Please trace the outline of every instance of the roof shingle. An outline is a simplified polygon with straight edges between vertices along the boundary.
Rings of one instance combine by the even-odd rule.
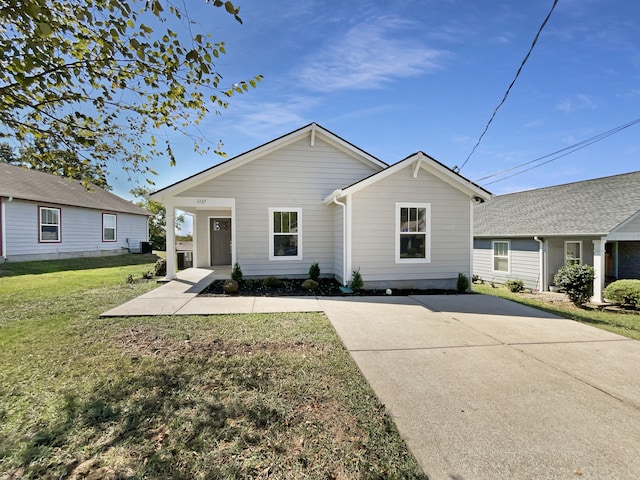
[[[78,181],[42,172],[0,162],[0,196],[46,203],[81,207],[140,215],[151,215],[147,211],[120,197],[94,185],[92,191],[88,190]]]
[[[640,210],[640,171],[623,174],[499,196],[474,208],[474,236],[599,235],[607,234],[612,230]]]

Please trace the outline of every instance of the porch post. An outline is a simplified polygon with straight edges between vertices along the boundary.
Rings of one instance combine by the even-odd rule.
[[[593,294],[591,301],[595,303],[603,303],[604,300],[603,295],[605,284],[605,278],[606,274],[605,267],[605,246],[606,240],[601,238],[593,241],[594,247],[594,253],[593,264],[595,276],[593,283]]]
[[[175,239],[175,208],[172,203],[165,204],[166,212],[166,265],[167,269],[166,278],[168,280],[172,280],[176,278],[176,262]]]

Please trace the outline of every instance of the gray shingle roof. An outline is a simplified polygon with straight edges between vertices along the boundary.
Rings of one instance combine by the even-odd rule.
[[[474,208],[474,236],[535,236],[572,234],[577,235],[606,234],[640,210],[640,171],[630,173],[498,196]]]
[[[151,215],[147,211],[122,198],[103,189],[94,186],[92,191],[88,191],[80,182],[61,177],[0,162],[0,196],[46,203],[82,207],[117,212],[128,213],[140,215]]]

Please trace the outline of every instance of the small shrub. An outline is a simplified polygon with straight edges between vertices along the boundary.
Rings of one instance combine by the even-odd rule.
[[[640,308],[640,280],[618,280],[608,285],[604,291],[604,297],[609,301],[621,305],[628,305],[636,308]]]
[[[357,270],[353,270],[352,273],[352,278],[350,288],[356,293],[358,293],[364,287],[364,283],[362,277],[360,273],[360,269],[358,268]]]
[[[234,264],[231,275],[231,277],[234,281],[239,282],[242,280],[243,275],[239,262],[236,261]]]
[[[484,280],[478,275],[477,274],[473,274],[472,277],[472,282],[475,283],[484,284]]]
[[[524,290],[524,284],[522,280],[508,280],[502,284],[512,292],[516,293],[521,292]]]
[[[155,264],[153,270],[154,277],[155,276],[166,276],[167,272],[166,265],[166,259],[158,259]]]
[[[239,289],[239,285],[237,281],[236,281],[232,279],[230,280],[225,280],[222,287],[224,292],[228,294],[230,294],[237,293]]]
[[[126,283],[128,284],[132,284],[135,283],[135,280],[133,275],[131,274],[129,274],[126,279]]]
[[[310,278],[304,281],[301,285],[302,289],[311,291],[315,290],[319,287],[319,283],[315,280],[314,280]]]
[[[318,262],[314,262],[310,267],[308,272],[309,278],[317,282],[320,278],[320,272],[321,274],[320,268]]]
[[[264,279],[263,282],[264,286],[270,288],[276,288],[280,286],[281,285],[281,281],[277,278],[273,276]]]
[[[468,277],[464,274],[463,273],[459,273],[458,275],[456,288],[459,293],[462,293],[467,291],[469,287],[469,281]]]
[[[593,281],[595,277],[593,267],[583,264],[569,264],[560,268],[554,276],[554,283],[566,293],[571,301],[577,306],[581,306],[588,301],[591,295]]]

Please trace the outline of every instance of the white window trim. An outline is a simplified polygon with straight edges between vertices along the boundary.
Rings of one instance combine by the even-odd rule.
[[[582,241],[580,240],[565,240],[564,245],[564,265],[568,264],[567,248],[567,244],[572,243],[577,243],[579,246],[580,256],[577,263],[582,263],[582,258],[583,250]]]
[[[303,256],[302,245],[303,247],[302,214],[302,208],[286,207],[278,208],[280,207],[271,207],[268,209],[269,221],[269,260],[276,261],[289,261],[302,260]],[[274,223],[273,218],[275,212],[297,212],[298,228],[298,245],[297,250],[298,254],[295,256],[277,256],[273,254],[274,250],[274,240],[275,236],[274,231]]]
[[[425,203],[401,202],[396,202],[396,214],[394,235],[395,237],[395,264],[401,264],[414,263],[423,264],[431,262],[431,203]],[[401,241],[400,243],[401,231],[401,208],[422,208],[426,209],[425,231],[425,258],[401,258],[400,253]]]
[[[511,245],[510,240],[492,240],[491,249],[491,264],[492,272],[504,274],[511,274]],[[495,270],[495,257],[496,259],[495,250],[495,243],[507,243],[507,256],[506,256],[508,264],[507,265],[507,270]]]
[[[114,243],[112,242],[117,242],[117,216],[116,214],[108,213],[103,213],[102,216],[102,241],[105,242]],[[109,229],[113,228],[114,232],[114,238],[113,240],[107,239],[106,240],[105,233],[106,228],[110,228]],[[105,217],[109,217],[108,216],[114,217],[114,227],[105,227]]]
[[[54,207],[38,206],[38,224],[39,234],[38,232],[39,243],[62,243],[61,226],[61,214],[62,216],[61,208]],[[51,224],[42,223],[42,210],[52,210],[57,211],[58,217],[58,224]],[[58,238],[54,240],[47,240],[42,238],[42,226],[52,226],[54,225],[57,227]]]

